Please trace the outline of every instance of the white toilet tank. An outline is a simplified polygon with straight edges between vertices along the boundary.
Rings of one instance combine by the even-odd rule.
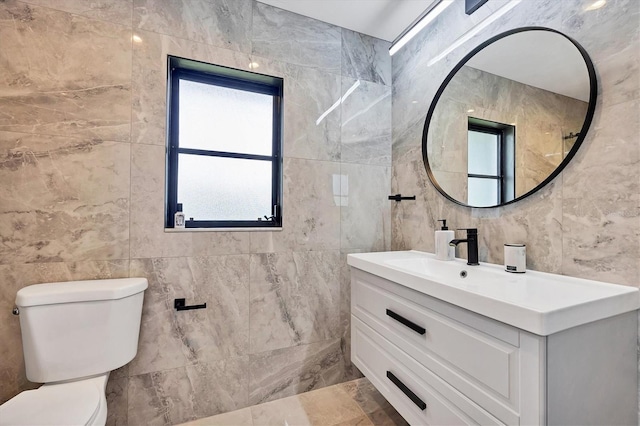
[[[145,278],[115,279],[63,282],[32,285],[19,290],[16,297],[19,314],[27,378],[32,382],[47,383],[76,379],[109,372],[130,362],[136,356],[140,326],[144,291],[149,286]]]

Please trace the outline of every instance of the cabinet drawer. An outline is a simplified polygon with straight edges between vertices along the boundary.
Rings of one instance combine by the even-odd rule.
[[[353,347],[352,360],[407,421],[415,425],[504,425],[499,420],[462,395],[436,375],[414,360],[357,318],[352,316],[352,337]]]
[[[391,342],[451,384],[468,397],[485,407],[503,421],[509,423],[517,422],[519,399],[518,394],[519,384],[518,366],[519,360],[518,347],[425,307],[372,283],[369,279],[361,278],[354,273],[352,281],[352,313]]]

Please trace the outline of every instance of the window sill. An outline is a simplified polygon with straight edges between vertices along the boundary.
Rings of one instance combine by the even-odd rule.
[[[282,227],[244,227],[242,228],[164,228],[165,233],[204,232],[278,232],[282,231]]]

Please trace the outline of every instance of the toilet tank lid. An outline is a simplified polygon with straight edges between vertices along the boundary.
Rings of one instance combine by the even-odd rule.
[[[123,278],[119,279],[91,280],[48,283],[31,285],[23,288],[18,291],[16,297],[16,306],[21,307],[66,303],[89,301],[110,300],[120,299],[126,297],[142,292],[149,286],[146,278]]]

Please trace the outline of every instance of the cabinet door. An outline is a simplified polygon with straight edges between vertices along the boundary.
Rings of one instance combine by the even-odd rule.
[[[506,423],[517,423],[519,410],[519,348],[461,322],[441,314],[371,283],[368,279],[353,278],[352,283],[352,313],[402,350],[448,382],[469,398],[475,401]]]
[[[356,317],[352,315],[352,361],[410,424],[421,425],[500,425],[504,424],[449,385],[435,374],[407,355]]]

